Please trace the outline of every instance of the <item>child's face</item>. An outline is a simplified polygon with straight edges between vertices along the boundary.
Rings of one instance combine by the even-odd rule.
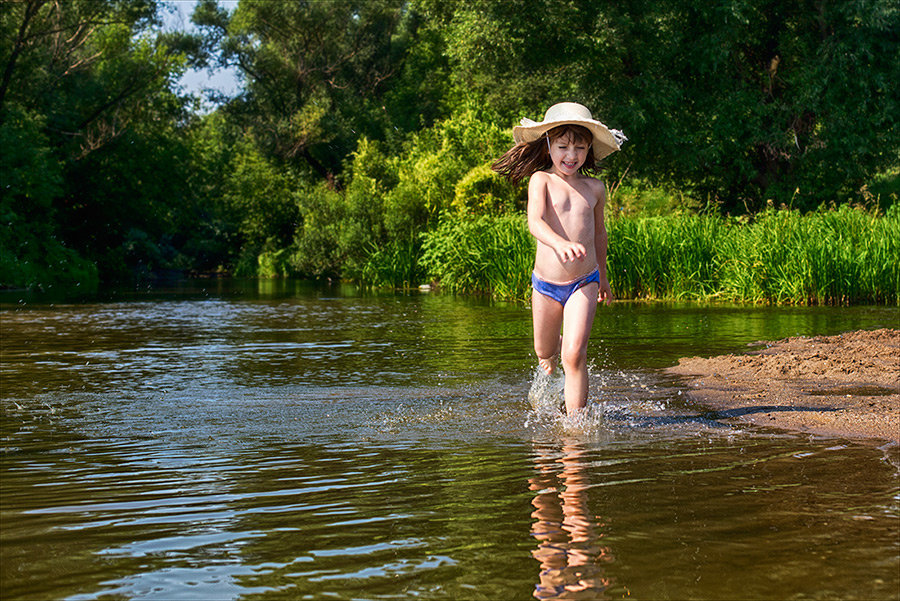
[[[589,143],[568,132],[566,135],[550,140],[549,149],[550,155],[555,171],[560,175],[568,176],[575,175],[584,164],[587,158],[589,147]]]

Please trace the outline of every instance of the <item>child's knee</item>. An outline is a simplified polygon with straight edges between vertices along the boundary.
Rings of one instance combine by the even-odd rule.
[[[587,357],[587,348],[580,346],[567,346],[562,349],[562,362],[564,367],[569,370],[577,369],[581,369],[586,365]]]
[[[559,343],[552,345],[548,343],[539,341],[536,340],[534,346],[535,353],[539,359],[551,359],[560,353]]]

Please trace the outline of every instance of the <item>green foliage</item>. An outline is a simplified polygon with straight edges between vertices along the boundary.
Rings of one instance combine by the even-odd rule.
[[[234,154],[228,166],[222,198],[231,218],[239,224],[238,229],[244,244],[253,247],[261,247],[268,242],[283,247],[290,243],[299,220],[298,210],[294,198],[294,191],[297,185],[290,172],[278,168],[262,155],[254,145],[245,139],[236,143],[232,150]]]
[[[93,290],[98,285],[98,270],[96,265],[80,256],[73,250],[64,246],[49,227],[26,228],[21,224],[7,222],[0,232],[0,287],[17,287],[47,290],[54,287],[80,287],[84,290]]]
[[[603,21],[604,4],[597,2],[560,2],[553,0],[509,0],[502,2],[487,0],[452,0],[448,2],[422,2],[423,6],[443,25],[447,55],[451,65],[452,97],[458,102],[491,107],[505,125],[524,116],[538,118],[551,103],[566,99],[586,102],[585,92],[598,83],[593,82],[578,89],[585,63],[604,63],[606,54],[602,49],[611,42]]]
[[[474,167],[461,179],[456,183],[454,198],[451,204],[453,209],[461,213],[480,213],[497,214],[523,210],[525,203],[525,192],[524,187],[515,187],[507,180],[491,169],[490,163]]]
[[[377,179],[357,174],[347,188],[343,200],[345,207],[345,214],[336,231],[337,244],[342,260],[335,272],[354,279],[360,279],[362,270],[368,259],[368,249],[377,247],[385,242],[383,207],[383,188]]]
[[[823,210],[804,216],[795,211],[768,211],[760,215],[751,225],[738,229],[733,237],[723,241],[720,275],[722,295],[745,300],[806,304],[832,304],[858,302],[900,303],[900,222],[896,211],[883,217],[844,205],[836,210]]]
[[[293,275],[293,268],[291,264],[291,249],[285,248],[273,250],[264,250],[258,255],[257,260],[258,266],[255,275],[262,278],[272,278]]]
[[[0,171],[3,175],[3,185],[0,191],[0,200],[3,212],[8,213],[14,211],[17,205],[21,208],[26,204],[45,210],[49,209],[53,199],[61,193],[62,175],[52,156],[47,137],[44,133],[45,121],[42,116],[29,112],[17,106],[12,106],[0,125],[0,147],[4,148],[0,156]]]
[[[609,219],[608,273],[615,297],[628,298],[727,300],[795,304],[900,303],[900,209],[892,208],[886,216],[846,206],[825,210],[803,215],[796,211],[766,211],[750,223],[711,215],[686,214],[651,217],[623,216]],[[499,299],[527,299],[535,247],[522,215],[499,216],[464,216],[449,218],[425,236],[420,263],[443,288],[456,292],[486,292]]]
[[[506,124],[524,116],[539,118],[546,107],[564,98],[582,102],[606,123],[625,130],[631,140],[622,153],[610,161],[616,174],[629,167],[634,175],[685,190],[699,198],[713,197],[727,212],[754,212],[765,207],[769,198],[782,202],[794,198],[796,208],[813,209],[824,201],[848,198],[876,173],[898,164],[900,94],[892,82],[900,79],[897,32],[900,27],[900,12],[890,0],[852,0],[821,5],[750,0],[710,3],[681,0],[661,2],[630,0],[622,2],[519,0],[504,2],[459,0],[439,4],[445,28],[456,96],[495,108]]]
[[[31,285],[39,281],[97,279],[95,262],[104,278],[191,263],[178,249],[187,228],[181,210],[184,186],[184,141],[174,128],[183,115],[184,100],[174,96],[170,87],[191,61],[190,53],[198,49],[191,36],[161,33],[157,28],[157,4],[148,0],[72,0],[68,2],[25,1],[6,4],[0,14],[0,121],[4,136],[21,137],[3,168],[3,179],[14,183],[3,191],[3,214],[18,232],[5,237],[4,253],[7,266],[4,284]],[[26,272],[44,274],[39,277],[26,276]],[[24,251],[24,245],[41,252]]]
[[[229,192],[233,162],[239,159],[235,150],[243,137],[242,132],[219,111],[195,120],[181,130],[186,138],[186,178],[180,214],[191,231],[184,234],[183,254],[192,259],[191,270],[206,272],[222,272],[228,269],[245,274],[255,275],[257,265],[256,254],[257,248],[245,253],[245,242],[241,229],[243,215],[233,212]]]
[[[502,299],[525,299],[529,288],[535,245],[522,214],[466,216],[444,220],[435,230],[424,235],[423,252],[420,262],[428,275],[438,281],[442,287],[453,292],[483,292]]]
[[[342,193],[321,187],[317,192],[304,192],[302,200],[303,225],[295,242],[298,272],[319,277],[326,275],[342,275],[373,284],[406,287],[420,283],[425,277],[418,262],[421,249],[420,235],[435,225],[457,197],[474,197],[481,189],[477,175],[486,161],[500,153],[509,144],[508,133],[478,117],[474,112],[467,112],[454,119],[442,121],[412,137],[400,157],[388,157],[379,143],[362,138],[350,164],[350,182]],[[490,190],[496,195],[480,209],[504,210],[515,205],[513,188],[490,175],[483,175],[481,179],[491,178]]]
[[[483,119],[474,111],[467,111],[454,118],[445,120],[415,135],[405,147],[398,166],[398,184],[385,195],[385,224],[390,237],[413,239],[423,228],[435,225],[442,214],[450,208],[455,196],[456,186],[470,171],[502,153],[510,144],[510,134]]]
[[[46,289],[55,286],[82,286],[86,289],[96,286],[98,276],[96,266],[59,241],[52,201],[61,191],[62,178],[59,167],[53,160],[47,138],[43,132],[43,118],[13,106],[0,125],[0,171],[3,175],[3,185],[0,189],[0,287],[26,287]]]
[[[448,105],[450,85],[450,69],[446,54],[445,32],[440,20],[430,18],[422,12],[421,3],[413,0],[404,7],[404,13],[394,37],[397,42],[394,46],[403,52],[395,51],[393,62],[396,75],[392,78],[383,98],[383,111],[388,116],[384,132],[385,140],[397,141],[410,132],[429,127],[437,120],[448,115],[451,111]]]
[[[885,216],[843,205],[835,210],[824,210],[804,215],[795,210],[768,210],[747,224],[712,216],[680,215],[667,217],[611,219],[608,225],[610,239],[609,270],[611,283],[617,296],[630,297],[707,299],[714,298],[743,301],[806,304],[832,304],[860,302],[900,303],[900,222],[896,209]]]
[[[900,159],[898,30],[900,13],[889,0],[850,0],[826,4],[736,0],[717,2],[630,0],[612,3],[595,0],[350,0],[339,2],[241,1],[233,12],[201,0],[193,17],[203,36],[160,31],[163,4],[149,0],[21,0],[0,9],[0,140],[2,147],[0,285],[89,280],[94,264],[102,277],[150,277],[162,270],[229,272],[247,275],[346,278],[405,287],[439,276],[446,287],[521,297],[518,283],[499,293],[511,273],[487,258],[464,258],[471,277],[439,264],[455,255],[440,240],[489,249],[494,234],[518,249],[520,232],[504,220],[522,210],[526,192],[498,178],[487,166],[512,144],[510,126],[523,116],[539,119],[550,104],[563,100],[583,102],[608,125],[626,130],[631,142],[605,162],[611,192],[609,207],[621,246],[610,245],[610,262],[624,270],[613,281],[623,295],[746,298],[778,302],[892,301],[890,268],[874,269],[871,256],[896,265],[891,217],[864,219],[855,212],[791,212],[777,218],[768,206],[814,211],[824,202],[860,202],[874,210],[897,206]],[[191,98],[180,95],[175,83],[186,68],[210,65],[239,67],[246,83],[243,92],[206,116],[190,115]],[[745,225],[711,216],[691,216],[698,211],[747,216]]]
[[[361,281],[370,285],[400,289],[406,289],[414,287],[425,281],[426,276],[419,260],[421,253],[421,243],[416,240],[391,240],[381,246],[372,246],[368,248],[366,259],[358,273],[358,277]]]
[[[714,294],[718,288],[719,246],[729,230],[725,222],[720,217],[681,215],[664,217],[622,217],[610,219],[607,224],[609,238],[608,259],[608,275],[616,297],[697,298]]]
[[[624,181],[611,185],[607,203],[607,210],[613,214],[652,216],[665,215],[685,211],[696,212],[702,208],[701,203],[679,190],[675,190],[663,185],[651,185],[645,180],[636,180],[629,178]]]
[[[65,197],[56,201],[55,205],[58,212],[67,216],[59,228],[64,239],[87,257],[97,262],[106,278],[125,278],[131,275],[142,277],[156,270],[172,268],[179,255],[176,238],[190,229],[183,219],[180,205],[184,204],[187,161],[186,150],[182,140],[171,128],[152,124],[145,128],[127,130],[95,151],[67,166],[66,178],[69,188]]]
[[[241,66],[246,76],[247,93],[234,113],[251,127],[261,147],[269,154],[298,168],[302,164],[318,177],[333,179],[360,136],[378,137],[387,127],[390,117],[384,109],[385,97],[396,72],[395,61],[403,54],[409,39],[410,16],[402,0],[350,0],[342,2],[283,2],[276,0],[240,2],[230,19],[207,4],[202,5],[198,22],[209,30],[208,39],[218,37],[223,58]]]
[[[296,231],[292,252],[291,266],[296,274],[311,277],[322,277],[333,276],[338,273],[341,262],[339,239],[346,211],[346,207],[342,195],[322,184],[300,190],[296,197],[303,225]]]
[[[869,184],[865,184],[860,190],[860,200],[865,203],[874,203],[877,207],[886,208],[897,205],[900,200],[900,164],[898,166],[881,173],[876,174]]]

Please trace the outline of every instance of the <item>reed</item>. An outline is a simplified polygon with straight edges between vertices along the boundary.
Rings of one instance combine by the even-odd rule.
[[[619,298],[698,298],[714,295],[719,287],[720,247],[730,233],[726,222],[718,217],[699,215],[679,215],[677,216],[640,218],[624,217],[609,220],[608,274],[614,294]]]
[[[425,278],[419,263],[419,257],[421,253],[421,243],[416,240],[394,240],[382,246],[372,246],[361,266],[353,269],[351,274],[353,279],[365,285],[406,289],[417,286]]]
[[[427,274],[447,290],[453,292],[488,293],[495,298],[507,300],[524,300],[529,295],[530,277],[535,249],[535,244],[528,230],[524,216],[520,214],[461,216],[445,219],[437,229],[423,235],[423,253],[420,262]]]
[[[886,215],[847,206],[804,214],[789,210],[768,210],[747,221],[712,215],[685,214],[651,217],[618,216],[608,219],[609,241],[608,270],[614,294],[619,298],[722,300],[764,303],[821,304],[879,303],[900,305],[900,205],[893,206]],[[428,276],[452,292],[486,292],[499,299],[528,299],[534,244],[522,215],[514,215],[446,218],[437,229],[425,234],[419,263]]]
[[[761,302],[808,304],[842,304],[866,302],[900,304],[900,215],[896,209],[884,216],[860,209],[845,206],[832,210],[824,210],[802,215],[795,211],[769,211],[762,214],[750,225],[734,228],[735,232],[725,241],[720,272],[720,294],[728,298]]]

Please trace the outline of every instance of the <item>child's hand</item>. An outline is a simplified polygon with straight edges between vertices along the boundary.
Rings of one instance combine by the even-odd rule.
[[[611,289],[608,279],[602,277],[599,285],[598,298],[598,303],[605,303],[606,305],[610,305],[613,299],[613,295]]]
[[[566,241],[565,242],[559,243],[554,250],[562,263],[583,259],[586,255],[586,249],[582,244]]]

